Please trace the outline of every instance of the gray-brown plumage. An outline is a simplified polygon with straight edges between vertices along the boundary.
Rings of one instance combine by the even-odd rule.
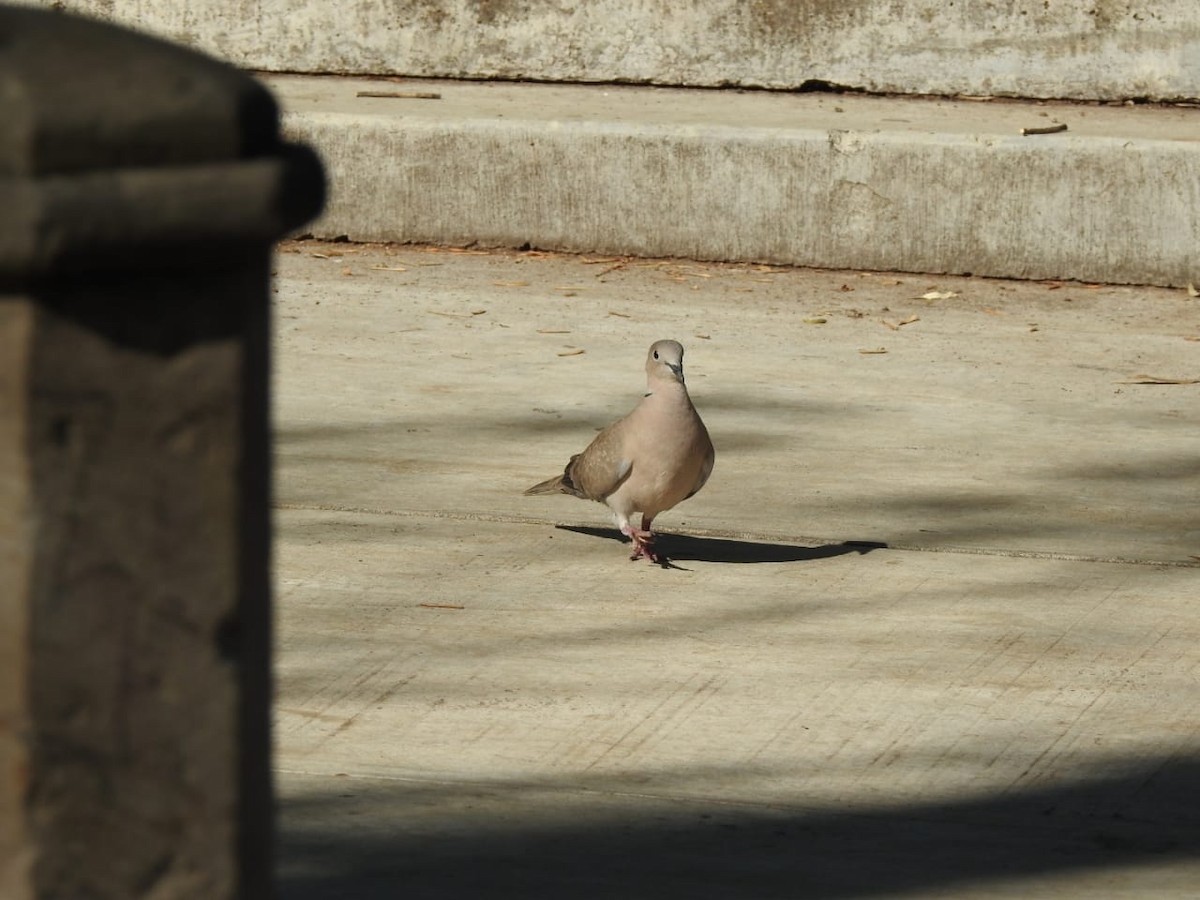
[[[642,556],[653,562],[661,561],[653,549],[652,521],[657,515],[695,494],[706,482],[712,470],[715,454],[709,435],[691,401],[683,379],[683,345],[671,340],[660,340],[651,346],[646,359],[647,392],[640,403],[626,416],[601,431],[583,452],[572,456],[562,474],[527,489],[525,495],[561,493],[608,504],[623,534],[632,538],[634,560]],[[633,527],[630,519],[638,512],[642,513],[641,528]]]

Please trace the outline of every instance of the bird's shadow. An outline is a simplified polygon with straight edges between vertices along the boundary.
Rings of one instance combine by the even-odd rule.
[[[887,543],[870,541],[849,541],[812,547],[720,538],[710,538],[660,532],[657,536],[656,549],[669,561],[695,561],[717,563],[775,563],[809,561],[854,553],[865,554],[874,550],[887,548]],[[557,525],[557,529],[624,542],[626,538],[616,529],[569,525]]]

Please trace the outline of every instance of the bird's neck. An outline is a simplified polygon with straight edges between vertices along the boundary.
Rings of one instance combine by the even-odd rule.
[[[676,398],[681,396],[688,399],[688,394],[685,384],[681,381],[662,379],[654,379],[648,381],[644,398],[658,397],[663,398]]]

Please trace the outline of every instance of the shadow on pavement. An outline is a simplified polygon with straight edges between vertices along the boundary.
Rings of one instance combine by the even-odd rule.
[[[865,554],[877,549],[886,549],[887,544],[882,542],[852,541],[811,547],[719,538],[708,538],[662,532],[657,539],[657,549],[672,561],[692,561],[716,563],[775,563],[808,561],[839,556],[851,553]],[[583,526],[557,525],[558,529],[622,542],[626,540],[617,529]]]
[[[437,898],[674,898],[838,898],[925,895],[952,896],[956,886],[973,896],[981,887],[1075,874],[1105,897],[1109,886],[1121,896],[1186,896],[1186,872],[1165,867],[1200,861],[1200,817],[1192,800],[1200,794],[1200,759],[1163,757],[1142,759],[1087,780],[972,797],[852,811],[763,808],[685,800],[665,801],[597,789],[582,791],[567,785],[470,785],[347,779],[338,790],[283,799],[281,900]],[[1089,888],[1057,881],[1056,895],[1089,896]],[[706,779],[732,776],[709,772],[692,775],[700,791]],[[1104,870],[1119,869],[1110,883]]]

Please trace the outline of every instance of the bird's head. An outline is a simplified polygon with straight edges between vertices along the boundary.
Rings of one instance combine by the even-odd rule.
[[[675,340],[659,340],[649,348],[646,365],[647,376],[650,381],[661,380],[671,382],[684,383],[683,365],[684,347]]]

